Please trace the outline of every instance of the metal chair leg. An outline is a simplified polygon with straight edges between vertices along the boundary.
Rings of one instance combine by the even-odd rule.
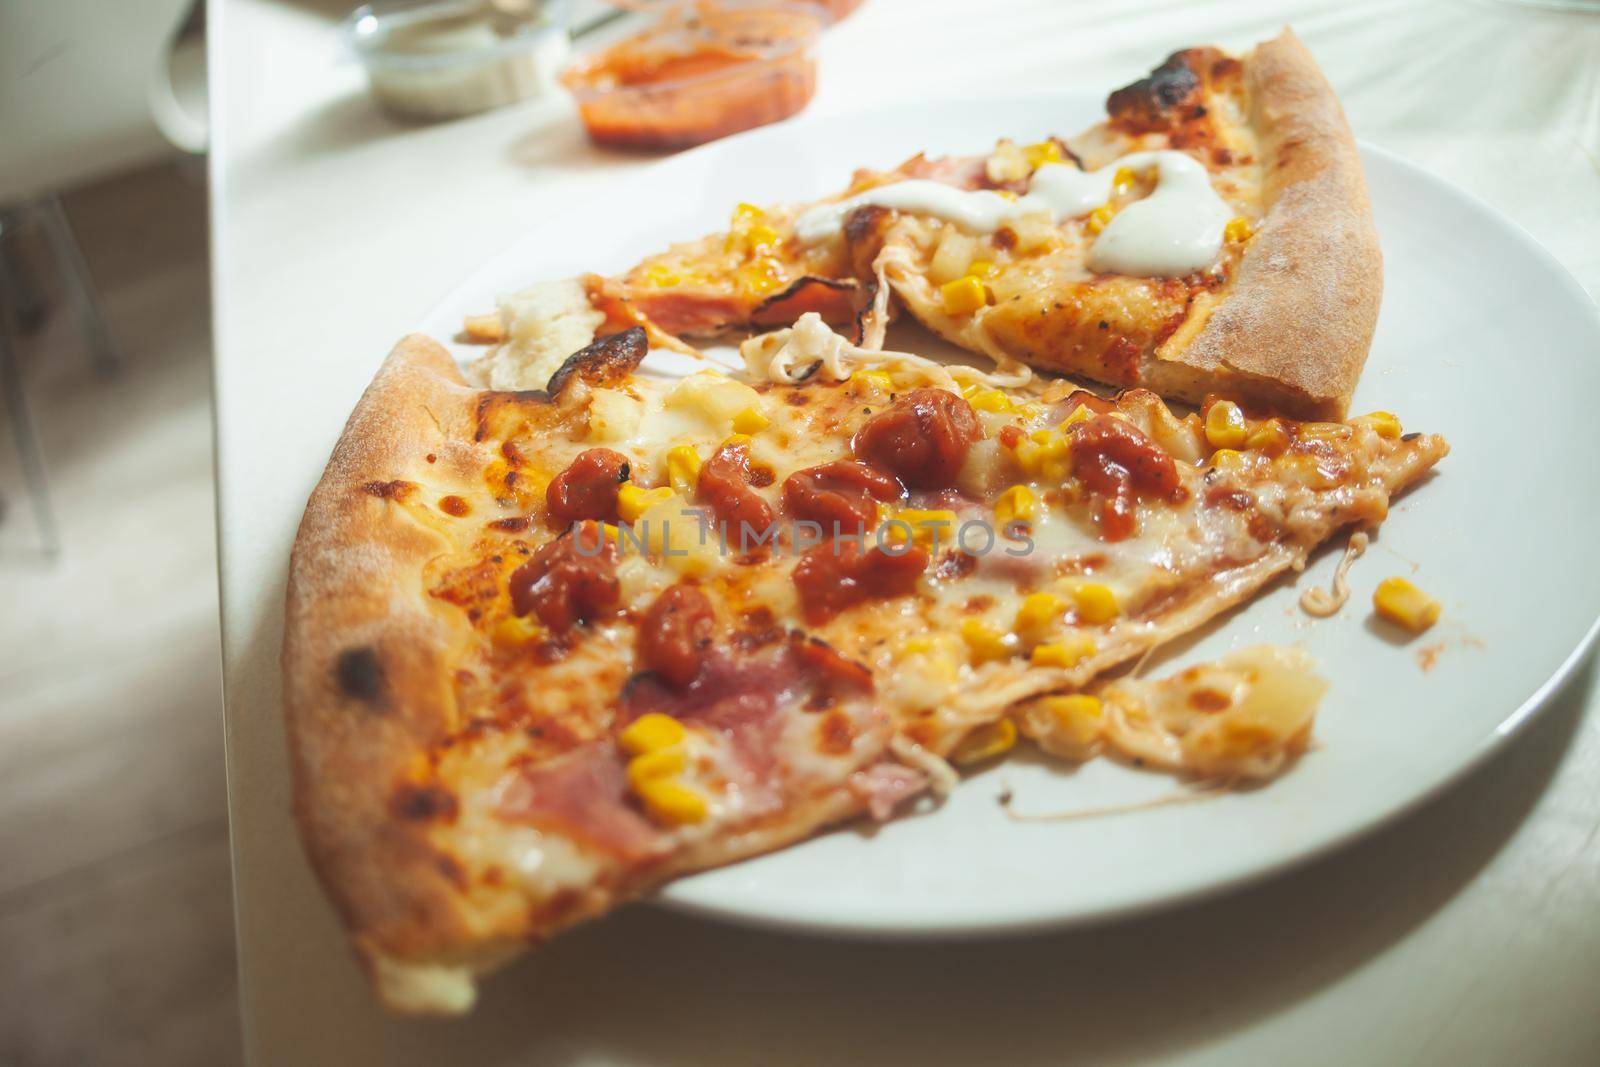
[[[48,316],[49,304],[37,285],[36,273],[22,257],[16,239],[24,223],[23,214],[17,209],[0,210],[0,292],[6,293],[14,306],[18,332],[25,335],[37,332]]]
[[[9,324],[5,316],[0,315],[0,391],[4,392],[6,406],[27,491],[30,498],[45,555],[53,560],[60,554],[60,539],[50,499],[47,479],[39,440],[23,388],[22,376]]]
[[[55,258],[80,329],[96,367],[102,374],[111,374],[120,369],[123,361],[121,353],[103,317],[91,274],[58,195],[51,193],[37,202],[36,209]]]

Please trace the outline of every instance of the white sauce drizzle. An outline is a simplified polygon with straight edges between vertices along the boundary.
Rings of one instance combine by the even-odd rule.
[[[795,232],[805,244],[818,244],[841,232],[846,217],[857,208],[870,205],[939,218],[970,232],[992,233],[1008,221],[1042,213],[1056,222],[1086,214],[1109,199],[1117,169],[1156,170],[1157,184],[1152,194],[1123,208],[1102,231],[1087,254],[1090,269],[1139,276],[1178,276],[1208,267],[1216,260],[1232,210],[1213,190],[1206,167],[1184,153],[1168,150],[1132,153],[1089,173],[1065,163],[1046,163],[1034,173],[1028,194],[1014,199],[991,190],[963,190],[938,182],[916,179],[886,184],[834,203],[818,205],[798,216]]]

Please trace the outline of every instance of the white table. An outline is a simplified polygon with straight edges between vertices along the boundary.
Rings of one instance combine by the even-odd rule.
[[[230,779],[246,1038],[254,1065],[473,1063],[699,1065],[858,1063],[1580,1063],[1600,1059],[1600,726],[1590,666],[1504,755],[1393,827],[1300,871],[1198,905],[1101,928],[1014,940],[886,945],[806,939],[711,924],[642,906],[568,937],[489,983],[478,1014],[460,1023],[395,1022],[378,1011],[304,862],[289,821],[278,668],[285,563],[299,513],[345,417],[383,354],[439,295],[538,218],[559,190],[642,164],[589,149],[566,102],[535,103],[435,128],[397,127],[372,111],[355,68],[340,63],[328,23],[297,5],[234,0],[213,4],[214,202],[219,508]],[[814,115],[884,100],[1124,83],[1179,46],[1209,41],[1240,48],[1291,21],[1322,61],[1359,134],[1464,185],[1528,228],[1597,295],[1600,276],[1600,19],[1462,1],[1401,7],[1373,4],[1088,3],[873,0],[828,36]]]

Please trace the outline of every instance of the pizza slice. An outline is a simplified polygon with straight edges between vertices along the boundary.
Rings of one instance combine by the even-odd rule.
[[[1311,419],[1343,418],[1373,335],[1381,292],[1381,259],[1357,148],[1336,97],[1303,44],[1288,30],[1238,58],[1208,46],[1175,53],[1147,77],[1109,95],[1106,120],[1074,137],[1021,146],[1004,140],[987,156],[911,160],[890,171],[861,170],[843,193],[817,204],[782,207],[737,206],[728,231],[674,246],[613,279],[591,277],[585,282],[593,302],[620,304],[667,335],[693,337],[786,325],[812,311],[871,348],[881,347],[885,323],[898,307],[946,339],[1006,366],[1021,363],[1196,403],[1215,392]]]
[[[1303,744],[1319,692],[1293,661],[1220,664],[1185,718],[1136,682],[1100,693],[1099,715],[1077,696],[1099,675],[1246,599],[1342,527],[1380,523],[1391,496],[1430,470],[1447,446],[1380,413],[1341,423],[1284,421],[1219,399],[1182,418],[1143,389],[1108,400],[1058,381],[1003,389],[979,371],[851,345],[809,314],[794,327],[746,343],[747,371],[670,380],[634,373],[649,346],[640,325],[592,338],[545,381],[510,392],[469,385],[442,347],[416,336],[397,347],[356,409],[305,512],[291,563],[283,666],[296,812],[309,852],[384,1000],[401,1011],[463,1011],[471,1004],[475,978],[533,943],[683,874],[779,847],[862,812],[885,818],[923,790],[947,788],[955,764],[997,755],[1022,731],[1063,754],[1164,744],[1160,765],[1207,777],[1275,774]],[[1159,723],[1155,742],[1125,724]]]

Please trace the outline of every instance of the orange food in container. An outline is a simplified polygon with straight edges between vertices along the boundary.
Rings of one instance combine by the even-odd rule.
[[[592,140],[601,145],[633,149],[672,149],[689,147],[790,116],[804,107],[815,93],[816,46],[824,21],[816,8],[791,4],[702,2],[674,8],[653,27],[576,62],[561,77],[577,99],[581,118]]]
[[[831,21],[836,22],[844,18],[856,10],[863,0],[808,0],[808,2],[818,5],[827,11]]]

